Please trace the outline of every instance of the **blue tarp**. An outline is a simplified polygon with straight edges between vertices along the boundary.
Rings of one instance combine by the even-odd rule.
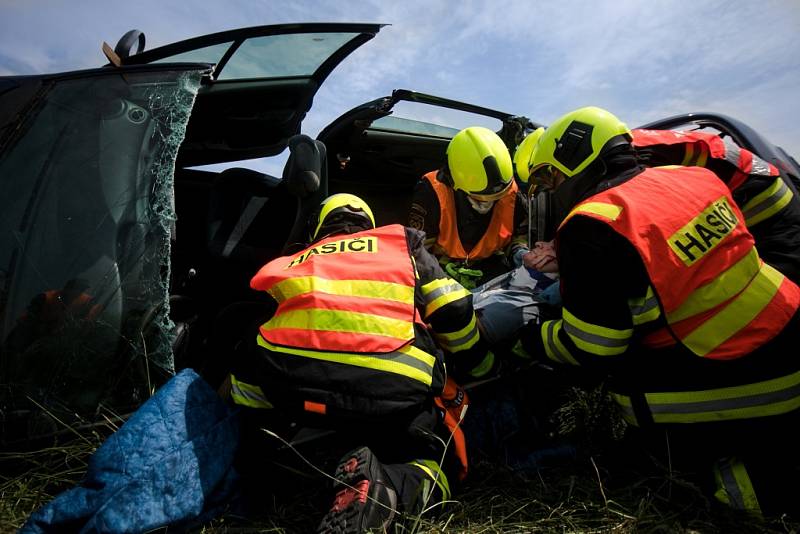
[[[138,410],[116,433],[109,437],[90,459],[86,475],[80,485],[62,493],[49,503],[32,514],[20,532],[24,534],[60,532],[100,532],[123,533],[143,532],[164,525],[187,527],[218,516],[234,496],[238,478],[233,468],[234,455],[238,445],[238,427],[235,414],[195,372],[187,369],[175,376]]]

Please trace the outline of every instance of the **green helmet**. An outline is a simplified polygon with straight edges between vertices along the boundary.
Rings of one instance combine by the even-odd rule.
[[[322,201],[311,222],[315,227],[311,237],[312,240],[316,239],[321,228],[327,224],[331,223],[337,216],[355,218],[366,224],[371,228],[375,228],[375,220],[372,211],[366,202],[360,198],[354,195],[345,193],[339,193],[331,196]]]
[[[630,129],[614,115],[607,111],[596,107],[584,107],[566,114],[552,123],[540,138],[529,165],[530,175],[536,180],[556,169],[568,177],[572,177],[583,171],[602,154],[614,147],[631,142],[632,137]]]
[[[514,170],[517,176],[523,183],[527,183],[530,175],[529,166],[534,150],[539,139],[544,132],[544,128],[540,127],[526,136],[516,149],[513,158]]]
[[[513,166],[508,148],[497,134],[485,127],[468,127],[457,133],[447,147],[448,167],[453,188],[457,190],[462,190],[479,201],[495,200],[503,196],[513,180]]]

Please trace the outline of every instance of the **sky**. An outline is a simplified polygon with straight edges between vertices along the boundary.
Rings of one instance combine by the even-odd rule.
[[[313,137],[332,120],[355,106],[403,88],[455,99],[527,117],[544,124],[575,108],[593,104],[608,109],[632,127],[675,114],[703,111],[718,112],[738,118],[800,160],[800,0],[612,0],[509,0],[476,1],[414,0],[319,1],[237,0],[142,0],[122,2],[111,0],[0,0],[0,75],[32,74],[98,67],[106,63],[100,45],[106,40],[112,47],[129,28],[145,31],[148,49],[191,37],[240,27],[293,22],[372,22],[389,24],[377,36],[346,59],[322,86],[303,125],[303,132]]]

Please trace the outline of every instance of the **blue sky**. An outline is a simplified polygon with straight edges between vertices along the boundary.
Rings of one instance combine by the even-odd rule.
[[[718,111],[744,121],[800,160],[800,3],[796,0],[766,1],[591,0],[458,2],[438,0],[370,1],[303,1],[251,0],[179,1],[159,0],[128,1],[0,0],[0,75],[52,72],[99,66],[106,62],[99,48],[104,40],[113,46],[122,34],[133,27],[145,31],[148,48],[206,33],[261,24],[320,21],[375,22],[391,24],[339,66],[320,91],[302,129],[314,137],[327,123],[356,105],[403,88],[444,96],[530,117],[545,124],[576,107],[593,104],[609,109],[632,127],[657,118],[692,111]]]

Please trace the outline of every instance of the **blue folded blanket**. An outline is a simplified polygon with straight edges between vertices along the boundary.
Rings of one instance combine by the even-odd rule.
[[[126,533],[143,532],[162,526],[185,528],[207,521],[223,512],[227,503],[235,496],[238,478],[233,468],[234,455],[238,445],[239,433],[236,415],[195,371],[187,369],[175,376],[151,398],[114,434],[108,438],[90,459],[86,475],[80,485],[62,493],[30,516],[20,533],[82,532]]]

